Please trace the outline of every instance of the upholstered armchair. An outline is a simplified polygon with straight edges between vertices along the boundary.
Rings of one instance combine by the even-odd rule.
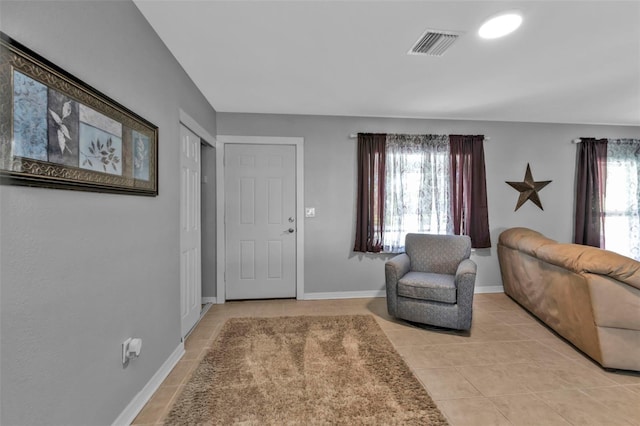
[[[407,234],[405,242],[406,252],[394,257],[385,264],[387,305],[389,314],[395,317],[409,321],[453,329],[466,330],[471,329],[473,298],[477,265],[470,259],[471,243],[469,236],[417,234]]]

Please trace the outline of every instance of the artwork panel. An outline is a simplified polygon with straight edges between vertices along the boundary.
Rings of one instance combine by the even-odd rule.
[[[133,149],[132,134],[133,130],[127,126],[123,126],[123,140],[122,138],[123,145],[122,164],[123,176],[132,178],[134,177],[133,158]]]
[[[134,130],[132,133],[134,159],[133,157],[134,169],[134,178],[147,181],[149,180],[150,158],[150,141],[149,137]]]
[[[116,120],[112,119],[101,113],[81,103],[79,111],[80,115],[80,121],[103,131],[111,134],[119,138],[122,138],[122,124]]]
[[[48,161],[74,167],[78,167],[79,163],[79,108],[78,103],[67,96],[53,89],[49,89],[48,96]]]
[[[92,170],[99,172],[116,175],[122,175],[122,139],[102,130],[81,122],[80,125],[80,133],[79,145],[80,157],[79,159],[81,168]]]
[[[13,124],[14,129],[13,133],[12,152],[13,156],[30,158],[38,160],[46,161],[48,156],[47,151],[47,87],[41,83],[17,71],[13,71],[13,111],[14,115]]]

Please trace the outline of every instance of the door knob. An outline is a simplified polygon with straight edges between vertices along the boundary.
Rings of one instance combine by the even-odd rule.
[[[287,232],[289,233],[293,233],[296,231],[292,228],[289,228]]]

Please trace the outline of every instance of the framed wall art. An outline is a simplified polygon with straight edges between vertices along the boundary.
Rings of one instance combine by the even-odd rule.
[[[18,184],[59,188],[156,196],[158,192],[158,128],[141,117],[4,34],[0,32],[0,179],[3,184]]]

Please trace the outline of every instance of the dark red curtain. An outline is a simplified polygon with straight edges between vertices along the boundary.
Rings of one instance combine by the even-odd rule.
[[[454,233],[460,235],[468,235],[471,239],[473,248],[486,248],[491,247],[490,233],[489,231],[485,165],[483,143],[484,135],[449,135],[451,160],[451,192],[454,228]]]
[[[604,206],[606,179],[607,145],[607,139],[581,138],[577,152],[576,197],[574,243],[603,248],[605,243],[604,226]]]
[[[358,169],[357,173],[358,179],[356,218],[356,230],[354,252],[382,252],[383,244],[384,203],[386,144],[386,134],[358,133],[358,151],[357,155]]]

